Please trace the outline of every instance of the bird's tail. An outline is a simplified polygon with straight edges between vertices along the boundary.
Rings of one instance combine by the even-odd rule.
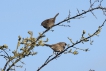
[[[46,46],[51,47],[51,45],[47,44],[43,44]]]
[[[54,20],[59,14],[58,12],[54,17]]]

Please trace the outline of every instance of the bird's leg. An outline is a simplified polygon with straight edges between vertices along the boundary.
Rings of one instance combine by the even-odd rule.
[[[55,31],[50,28],[52,27],[49,27],[48,30],[51,29],[50,31],[54,32],[52,31]]]

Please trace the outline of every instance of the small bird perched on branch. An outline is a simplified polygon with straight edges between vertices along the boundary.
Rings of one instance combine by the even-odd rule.
[[[55,21],[56,17],[60,14],[58,13],[52,18],[44,20],[41,24],[45,29],[50,29],[55,23]]]
[[[50,44],[45,44],[43,45],[48,46],[52,49],[53,49],[53,54],[55,51],[55,54],[64,50],[66,45],[68,45],[64,42],[60,42],[55,44],[49,45]]]

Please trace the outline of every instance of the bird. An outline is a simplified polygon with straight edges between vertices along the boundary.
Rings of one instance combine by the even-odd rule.
[[[49,45],[50,44],[45,44],[43,45],[48,46],[53,50],[53,54],[56,53],[54,54],[58,54],[58,52],[62,52],[64,50],[66,45],[68,45],[64,42],[60,42],[55,44]]]
[[[41,27],[42,26],[46,29],[50,29],[55,23],[56,17],[60,14],[58,13],[52,18],[50,18],[45,20],[41,23]]]

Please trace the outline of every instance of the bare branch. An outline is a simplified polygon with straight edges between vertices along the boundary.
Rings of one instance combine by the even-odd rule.
[[[94,8],[93,8],[86,11],[84,11],[81,13],[77,15],[70,18],[64,20],[58,23],[51,27],[52,28],[56,26],[61,24],[62,23],[72,19],[74,19],[87,13],[95,10],[101,9],[102,10],[106,10],[106,8],[100,7],[99,6]],[[45,30],[41,35],[44,35],[46,32],[50,30],[51,29],[49,29]],[[36,39],[36,43],[41,37],[42,39],[42,36],[38,36],[37,41]]]
[[[72,17],[68,19],[66,19],[54,25],[53,27],[58,25],[62,23],[68,21],[66,20],[74,19],[80,16],[92,11],[100,9],[102,10],[106,10],[106,8],[100,7],[95,7],[97,8],[93,8],[86,11],[84,11],[78,15]]]

